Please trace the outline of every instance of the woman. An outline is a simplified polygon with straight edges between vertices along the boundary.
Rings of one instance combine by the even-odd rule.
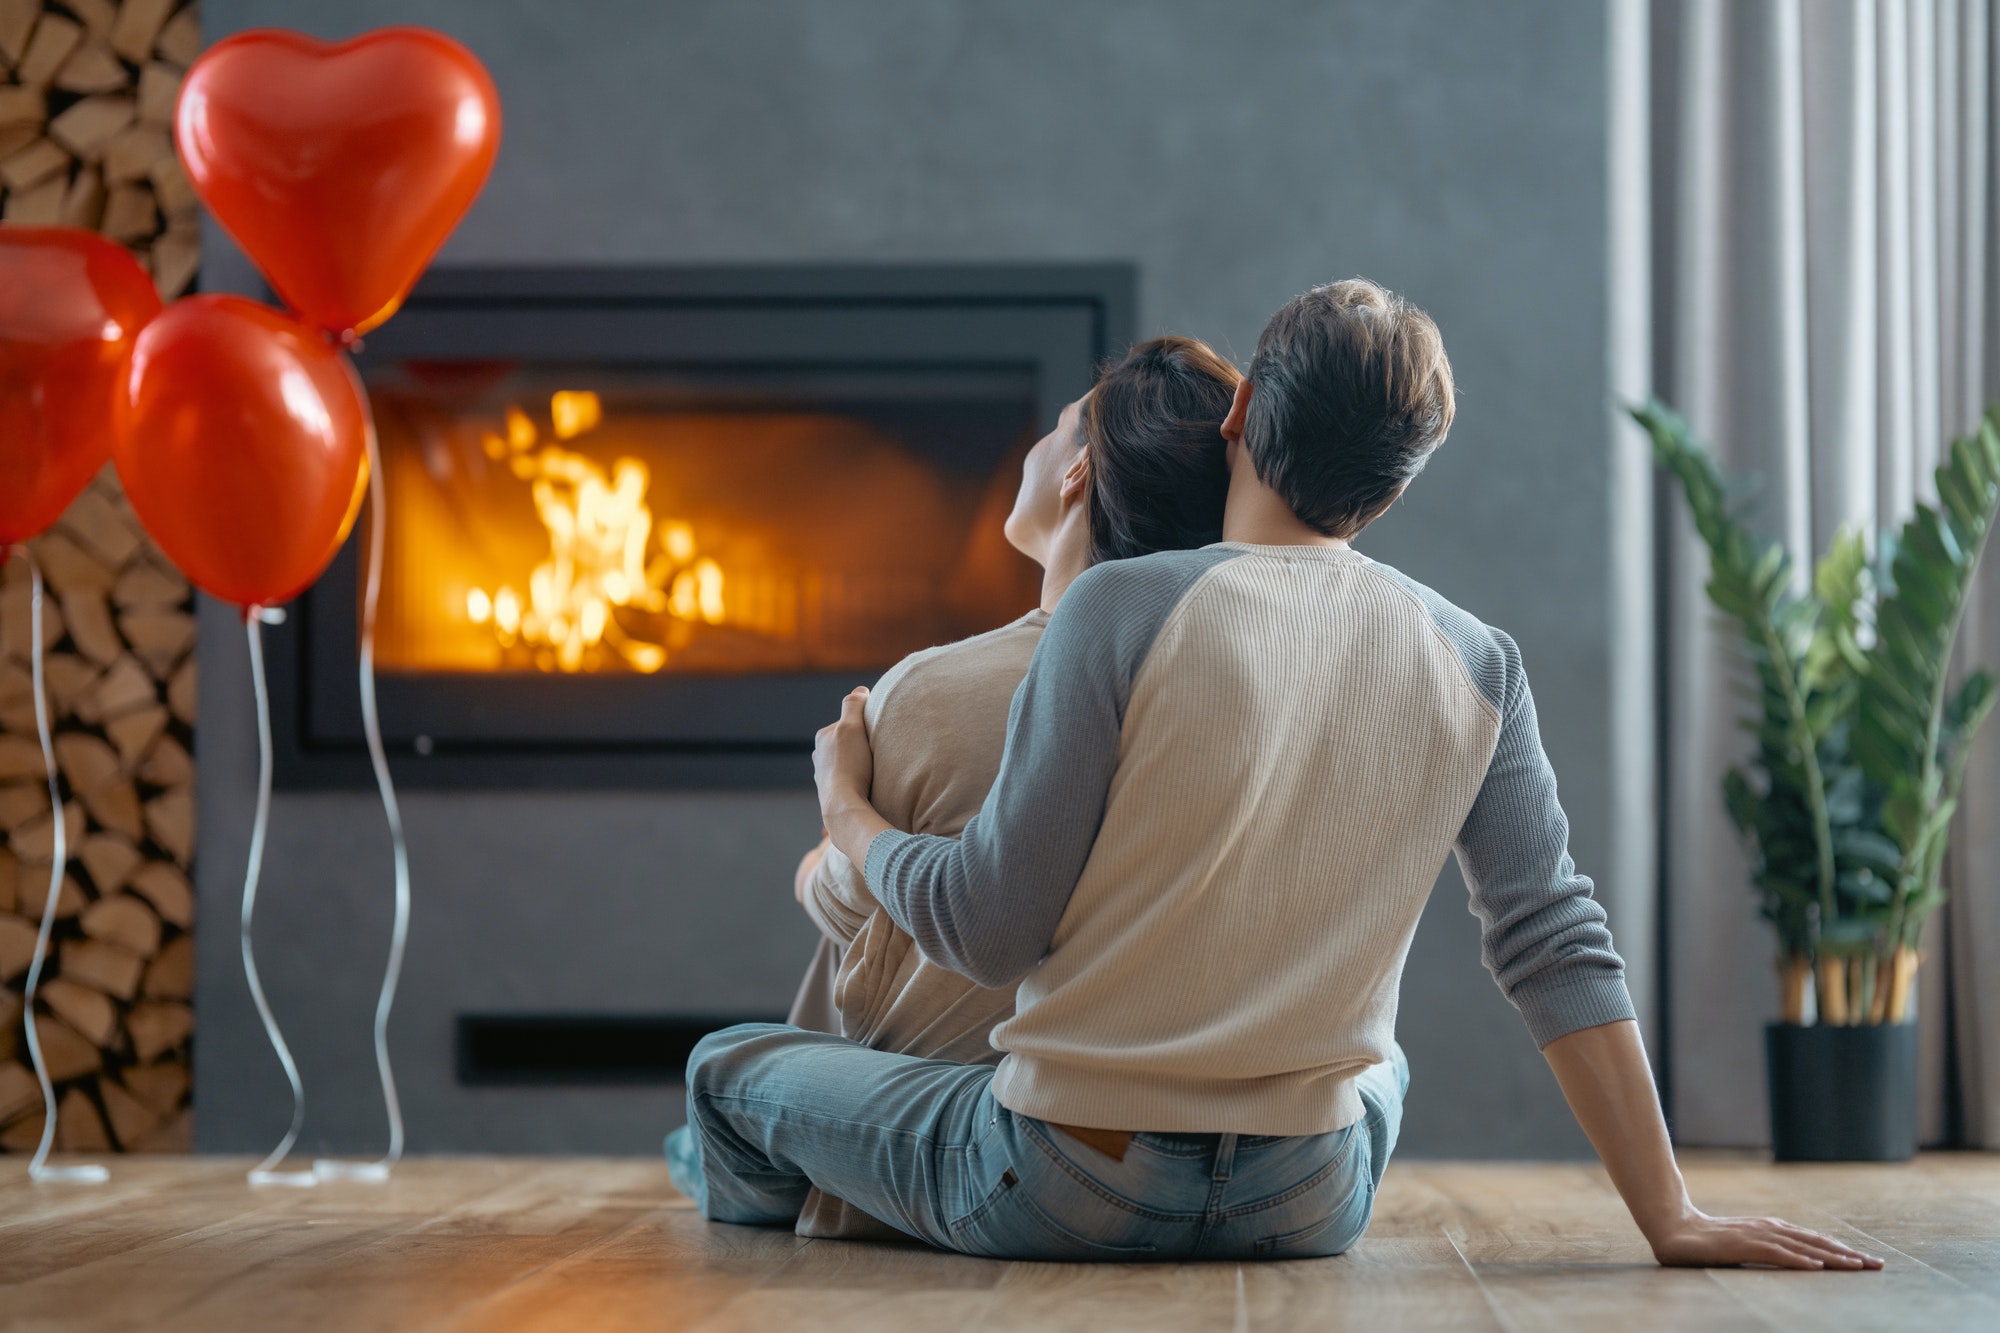
[[[873,690],[866,710],[875,756],[872,801],[898,828],[955,836],[978,809],[998,774],[1011,702],[1051,612],[1071,582],[1094,563],[1219,541],[1228,477],[1221,427],[1240,376],[1234,367],[1198,340],[1164,336],[1133,346],[1029,453],[1005,534],[1010,543],[1045,569],[1040,607],[1006,626],[959,642],[918,652],[891,669]],[[1014,990],[987,990],[922,958],[913,942],[873,900],[858,867],[823,842],[803,859],[795,883],[796,896],[825,935],[790,1020],[883,1050],[963,1063],[998,1063],[989,1033],[1014,1012]],[[801,1212],[798,1234],[849,1239],[899,1237],[901,1233],[814,1189]],[[692,1162],[686,1133],[677,1130],[667,1145],[678,1178]]]

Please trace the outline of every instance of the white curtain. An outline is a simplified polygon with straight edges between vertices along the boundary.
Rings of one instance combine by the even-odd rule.
[[[1654,385],[1716,448],[1726,472],[1759,480],[1758,522],[1798,554],[1820,552],[1841,525],[1894,526],[1935,493],[1930,475],[1944,443],[1971,428],[1995,393],[1996,266],[1993,250],[1995,0],[1652,0],[1650,36]],[[1660,524],[1665,886],[1672,1114],[1680,1141],[1694,1145],[1767,1142],[1761,1026],[1775,1013],[1771,934],[1755,915],[1747,859],[1717,797],[1717,776],[1746,746],[1730,681],[1743,665],[1701,592],[1706,560],[1675,494],[1662,493]],[[1970,776],[1949,873],[1952,902],[1931,926],[1921,997],[1925,1139],[2000,1146],[2000,730],[1989,726]],[[1966,640],[1967,657],[2000,663],[2000,554],[1989,557]]]

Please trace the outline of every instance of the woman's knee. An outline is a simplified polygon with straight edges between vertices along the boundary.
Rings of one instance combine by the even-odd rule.
[[[708,1033],[698,1041],[690,1053],[685,1070],[685,1082],[691,1103],[703,1095],[713,1093],[738,1075],[760,1042],[767,1044],[769,1037],[798,1031],[781,1024],[756,1023],[738,1025]]]

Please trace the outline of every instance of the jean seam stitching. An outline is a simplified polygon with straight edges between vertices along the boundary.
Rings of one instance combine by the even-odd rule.
[[[1268,1254],[1282,1247],[1297,1244],[1314,1239],[1331,1229],[1340,1220],[1337,1213],[1330,1211],[1322,1217],[1306,1227],[1269,1237],[1259,1239],[1256,1244],[1259,1253]]]
[[[1038,1128],[1023,1117],[1023,1127],[1030,1142],[1034,1143],[1046,1158],[1078,1184],[1107,1203],[1124,1211],[1149,1220],[1179,1223],[1199,1220],[1202,1214],[1169,1214],[1142,1208],[1114,1193],[1084,1174],[1064,1157],[1041,1133]]]
[[[851,1121],[839,1121],[844,1128],[857,1129],[914,1139],[934,1149],[949,1150],[966,1146],[945,1144],[933,1136],[920,1131],[892,1125],[862,1124]],[[691,1099],[705,1106],[721,1103],[749,1107],[776,1107],[780,1109],[795,1109],[792,1102],[702,1092],[694,1094]]]
[[[1343,1152],[1306,1180],[1275,1196],[1255,1203],[1224,1211],[1220,1216],[1224,1221],[1234,1221],[1249,1217],[1290,1202],[1323,1184],[1344,1162],[1348,1154]]]
[[[1122,1246],[1092,1240],[1066,1228],[1035,1203],[1031,1195],[1023,1194],[1020,1200],[1023,1209],[1037,1225],[1058,1239],[1068,1243],[1110,1253],[1157,1253],[1160,1247],[1152,1242],[1133,1246]]]

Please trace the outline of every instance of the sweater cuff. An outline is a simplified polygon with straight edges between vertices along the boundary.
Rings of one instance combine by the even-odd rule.
[[[1557,974],[1549,980],[1531,979],[1516,987],[1510,997],[1523,1016],[1538,1050],[1575,1031],[1637,1017],[1622,970],[1614,971],[1594,971],[1580,976]]]
[[[885,891],[889,860],[901,846],[916,835],[893,829],[886,829],[876,835],[867,848],[863,869],[866,885],[880,903],[886,906],[888,901]]]

